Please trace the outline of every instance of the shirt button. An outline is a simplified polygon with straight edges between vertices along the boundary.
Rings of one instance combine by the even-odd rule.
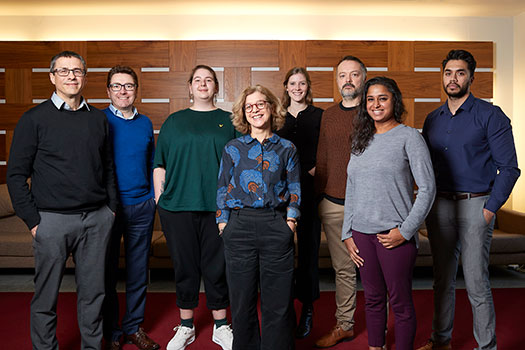
[[[445,147],[444,150],[447,151],[448,149],[448,147]]]
[[[449,130],[448,129],[447,134],[451,134],[451,131]]]
[[[261,200],[263,198],[259,197],[258,200]]]

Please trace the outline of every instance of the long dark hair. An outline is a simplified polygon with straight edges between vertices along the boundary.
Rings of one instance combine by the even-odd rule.
[[[392,79],[380,76],[369,79],[365,84],[357,116],[354,119],[354,128],[352,138],[352,154],[358,155],[364,152],[368,146],[376,131],[375,125],[373,120],[369,115],[367,111],[367,94],[370,87],[374,85],[382,85],[391,93],[394,101],[394,106],[393,110],[395,122],[402,123],[405,110],[401,92],[396,82]]]

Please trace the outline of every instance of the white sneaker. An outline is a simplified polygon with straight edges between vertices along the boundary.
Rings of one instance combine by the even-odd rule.
[[[166,350],[185,350],[186,346],[194,342],[195,338],[195,327],[190,328],[182,325],[179,325],[174,328],[175,334],[172,338],[167,345]]]
[[[212,338],[212,341],[221,346],[223,350],[230,350],[232,349],[233,337],[233,333],[232,329],[230,325],[224,325],[217,328],[215,324],[214,326]]]

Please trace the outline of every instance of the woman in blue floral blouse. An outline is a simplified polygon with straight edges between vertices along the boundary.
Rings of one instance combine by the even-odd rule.
[[[237,130],[245,135],[229,142],[224,148],[219,172],[217,196],[217,221],[224,244],[234,335],[233,349],[293,349],[293,306],[294,234],[299,216],[300,192],[300,176],[299,161],[295,146],[289,141],[281,138],[273,132],[283,126],[285,119],[285,111],[273,93],[263,86],[258,85],[244,90],[233,107],[233,123]],[[257,300],[258,286],[261,292],[261,308],[262,318],[260,332],[257,311]]]

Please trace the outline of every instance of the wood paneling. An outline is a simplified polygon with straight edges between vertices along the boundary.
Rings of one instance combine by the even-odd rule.
[[[441,74],[438,72],[368,72],[368,79],[377,76],[386,76],[395,80],[397,83],[403,95],[403,98],[439,98],[442,90],[441,83]]]
[[[87,52],[86,59],[89,67],[112,67],[117,64],[138,67],[169,67],[169,58],[168,41],[97,41],[87,43]]]
[[[141,83],[142,98],[185,98],[189,99],[189,89],[187,80],[188,78],[188,73],[184,72],[173,72],[143,72],[141,75],[142,78]]]
[[[7,139],[6,134],[0,134],[0,161],[5,161],[7,160],[6,155],[7,157]]]
[[[279,41],[197,41],[197,63],[207,64],[211,66],[230,67],[275,67],[279,66]]]
[[[307,65],[311,67],[335,67],[341,58],[348,55],[356,56],[363,61],[366,66],[373,67],[387,67],[388,61],[388,46],[386,41],[326,41],[316,40],[316,41],[306,41],[306,49]]]
[[[5,77],[6,103],[29,103],[32,101],[31,82],[31,69],[27,68],[6,68]]]
[[[0,99],[5,99],[5,73],[1,72],[0,73]]]
[[[183,71],[190,72],[192,68],[196,65],[196,41],[173,41],[169,43],[169,56],[170,64],[169,66],[171,71]]]
[[[61,51],[59,42],[41,42],[27,41],[5,42],[0,42],[0,67],[5,68],[44,68],[50,66],[50,61],[53,56]]]
[[[4,104],[0,104],[0,130],[13,130],[22,114],[35,105],[36,104],[23,104],[8,103]]]
[[[446,96],[442,88],[442,72],[414,72],[415,67],[438,67],[450,49],[462,48],[472,52],[480,68],[493,68],[493,52],[494,46],[492,42],[449,42],[312,40],[314,41],[235,41],[124,41],[30,42],[0,42],[0,68],[5,68],[5,73],[0,73],[0,99],[6,99],[6,104],[0,104],[0,130],[7,130],[7,135],[0,137],[0,159],[7,159],[8,148],[15,125],[22,114],[32,106],[32,99],[48,99],[54,89],[46,72],[32,72],[32,68],[48,68],[51,57],[63,50],[71,50],[83,54],[90,68],[109,68],[117,64],[132,66],[139,78],[136,106],[140,112],[151,118],[155,129],[159,129],[169,114],[190,106],[188,86],[187,82],[191,69],[197,64],[204,64],[221,69],[216,71],[219,82],[218,107],[230,111],[236,99],[247,86],[259,83],[269,88],[280,98],[283,92],[282,82],[287,71],[294,66],[311,67],[335,67],[338,61],[348,54],[359,58],[369,67],[387,67],[387,71],[370,71],[368,77],[385,75],[396,80],[402,91],[407,111],[405,123],[420,129],[428,113],[443,103],[414,102],[414,98],[439,98],[445,102]],[[336,85],[335,71],[310,71],[314,98],[331,98],[335,102],[315,102],[316,106],[325,109],[342,99]],[[97,72],[89,71],[83,96],[88,99],[107,99],[106,86],[107,72]],[[493,98],[493,72],[476,72],[472,92],[479,98]],[[168,67],[170,71],[141,72],[146,67]],[[142,99],[167,99],[167,103],[142,103]],[[250,70],[254,67],[278,67],[279,71],[269,70]],[[95,107],[106,108],[108,103],[96,103]],[[0,167],[0,182],[6,172]]]
[[[423,127],[424,122],[426,118],[429,113],[436,109],[444,103],[444,101],[442,102],[415,102],[414,105],[414,127],[420,129]]]
[[[415,55],[415,67],[441,67],[443,60],[451,49],[463,49],[469,51],[475,58],[477,62],[477,67],[484,68],[493,68],[493,42],[466,42],[462,41],[452,42],[439,42],[415,41],[414,43]]]
[[[235,102],[235,101],[245,88],[251,85],[251,74],[250,68],[225,68],[224,72],[225,86],[224,90],[225,94],[225,100],[228,101]]]
[[[414,42],[400,41],[388,41],[388,70],[393,71],[414,72]]]
[[[311,71],[309,73],[312,83],[312,91],[314,98],[329,98],[333,97],[334,91],[333,85],[334,83],[334,73],[330,71],[329,72],[319,71]]]
[[[251,86],[258,84],[262,85],[269,89],[279,98],[281,97],[283,90],[282,80],[285,73],[278,71],[252,71],[251,74]]]
[[[306,41],[279,41],[279,67],[281,68],[284,81],[284,77],[289,70],[295,67],[307,67],[306,52]]]

